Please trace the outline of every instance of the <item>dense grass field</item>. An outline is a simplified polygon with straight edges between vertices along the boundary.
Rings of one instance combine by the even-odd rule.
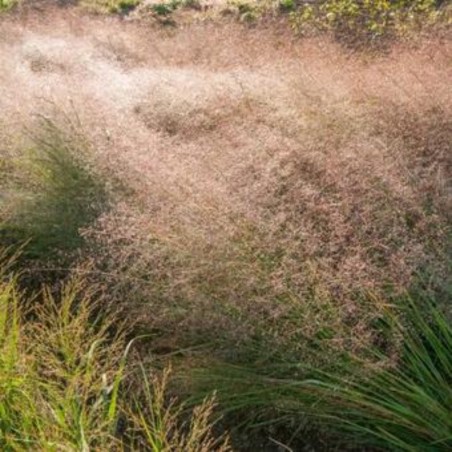
[[[7,451],[269,451],[446,451],[452,448],[452,119],[450,7],[435,2],[364,2],[328,0],[316,6],[291,3],[152,3],[135,1],[19,2],[0,0],[0,239],[0,449]]]

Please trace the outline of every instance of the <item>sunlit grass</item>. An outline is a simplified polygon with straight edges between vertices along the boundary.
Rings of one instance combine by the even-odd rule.
[[[215,437],[212,432],[212,414],[215,404],[211,398],[195,408],[188,420],[182,404],[167,395],[168,370],[161,377],[148,367],[141,366],[140,377],[145,379],[139,396],[127,393],[125,380],[131,373],[131,369],[126,369],[127,358],[133,342],[126,347],[125,332],[117,315],[102,309],[96,294],[79,280],[68,282],[56,297],[47,289],[32,300],[27,300],[19,290],[3,251],[0,266],[0,449],[5,452],[24,450],[122,450],[133,445],[142,450],[157,452],[180,450],[192,452],[229,449],[226,439]],[[126,427],[120,427],[122,421]]]
[[[19,291],[13,275],[3,272],[0,287],[0,377],[0,449],[5,450],[23,450],[29,448],[36,450],[50,450],[70,447],[75,450],[87,450],[94,446],[107,447],[114,442],[114,429],[118,414],[117,393],[119,386],[114,382],[122,378],[121,363],[123,358],[124,338],[120,332],[112,336],[108,333],[113,317],[105,313],[100,317],[91,297],[77,281],[69,282],[55,298],[48,290],[39,298],[34,299],[32,307]]]

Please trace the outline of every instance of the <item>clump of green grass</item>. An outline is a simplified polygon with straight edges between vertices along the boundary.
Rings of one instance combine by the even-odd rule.
[[[368,351],[377,358],[377,364],[363,370],[364,363],[352,356],[348,357],[347,367],[330,371],[319,371],[300,362],[267,363],[264,368],[258,364],[238,367],[222,366],[201,373],[201,377],[209,380],[209,387],[217,390],[227,412],[273,412],[272,422],[285,422],[309,418],[312,423],[327,426],[329,430],[348,440],[348,444],[360,444],[397,450],[449,450],[452,445],[452,420],[449,412],[452,401],[452,328],[448,319],[436,305],[433,297],[425,294],[417,298],[407,296],[399,300],[397,306],[388,306],[382,323],[400,337],[401,343],[397,359],[387,356],[379,346]]]
[[[167,393],[168,370],[160,377],[154,373],[152,379],[147,378],[149,370],[141,366],[144,382],[139,391],[143,397],[133,397],[126,389],[125,379],[132,374],[133,367],[127,360],[132,341],[126,348],[125,336],[126,330],[113,312],[106,312],[101,298],[96,297],[93,288],[89,289],[79,280],[68,281],[57,297],[47,289],[31,300],[25,298],[18,288],[17,279],[11,271],[12,260],[6,261],[7,252],[3,251],[0,256],[0,449],[5,451],[28,450],[120,450],[133,444],[141,450],[159,451],[180,450],[194,451],[228,450],[227,441],[222,438],[216,440],[212,432],[212,411],[215,405],[211,397],[189,413],[184,410],[185,406],[174,399],[170,403]]]
[[[166,368],[161,376],[148,377],[146,371],[142,367],[141,377],[143,382],[135,399],[136,402],[129,413],[138,434],[132,446],[134,450],[142,450],[145,443],[153,451],[173,451],[206,452],[214,451],[225,452],[231,450],[226,436],[215,437],[212,430],[212,417],[216,405],[213,397],[208,397],[191,411],[186,404],[178,402],[175,398],[169,400],[167,396],[171,372],[171,368]]]
[[[67,285],[57,298],[45,291],[40,303],[35,299],[37,306],[25,308],[26,302],[19,290],[15,278],[2,271],[0,291],[0,448],[7,451],[28,449],[43,450],[69,448],[76,450],[87,450],[95,445],[104,447],[114,442],[113,435],[118,411],[117,396],[121,371],[121,357],[125,337],[120,333],[109,337],[108,332],[113,318],[107,315],[101,318],[96,313],[91,297],[87,294],[82,295],[80,283],[75,281]]]
[[[10,179],[9,195],[2,204],[2,223],[0,223],[0,240],[6,245],[16,245],[28,242],[24,250],[24,256],[30,259],[48,260],[57,258],[61,259],[78,249],[83,243],[81,229],[91,223],[105,207],[107,200],[107,194],[102,180],[96,176],[84,159],[88,151],[88,145],[80,135],[65,132],[51,121],[45,120],[41,125],[38,133],[33,134],[30,146],[22,156],[11,159],[13,163],[0,169],[6,171],[13,169],[13,175],[9,177],[0,177],[0,180]]]
[[[27,441],[29,435],[27,434],[32,427],[33,422],[29,418],[30,410],[27,387],[27,380],[26,376],[27,366],[19,362],[21,336],[18,309],[17,294],[13,280],[5,283],[3,274],[0,286],[0,445],[2,449],[11,450],[19,442],[18,433],[18,419],[24,427],[21,432],[23,441]]]

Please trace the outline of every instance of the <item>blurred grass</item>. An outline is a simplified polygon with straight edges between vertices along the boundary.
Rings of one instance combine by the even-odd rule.
[[[17,4],[19,2],[16,0],[0,0],[0,12],[8,10]]]
[[[83,239],[80,233],[82,229],[95,219],[105,207],[107,200],[107,195],[102,182],[93,172],[84,159],[88,151],[88,146],[81,136],[66,132],[55,123],[44,119],[37,132],[32,134],[30,146],[24,151],[20,150],[14,155],[9,164],[1,168],[3,185],[10,183],[9,195],[0,206],[2,218],[0,224],[0,243],[7,246],[17,246],[28,242],[24,249],[24,257],[46,261],[54,259],[64,260],[82,245]]]

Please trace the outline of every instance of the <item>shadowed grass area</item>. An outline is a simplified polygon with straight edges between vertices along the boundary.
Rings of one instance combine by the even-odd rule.
[[[82,245],[81,229],[91,223],[105,207],[107,202],[107,195],[101,179],[93,173],[84,159],[88,150],[88,145],[80,135],[68,134],[51,121],[45,120],[41,125],[37,133],[32,135],[30,147],[20,156],[12,158],[12,162],[4,171],[12,171],[12,176],[2,176],[3,185],[9,185],[9,194],[0,205],[3,219],[0,225],[0,241],[8,246],[26,244],[23,257],[45,261],[52,259],[65,260]]]
[[[425,293],[417,296],[405,296],[396,300],[396,304],[387,304],[384,316],[381,320],[380,330],[388,330],[400,344],[396,355],[391,356],[381,351],[381,345],[368,350],[377,360],[372,366],[350,355],[341,368],[330,371],[322,371],[300,362],[279,362],[267,363],[263,366],[257,362],[248,366],[235,366],[221,365],[195,373],[200,381],[217,391],[226,412],[252,413],[247,422],[249,426],[255,423],[287,423],[300,426],[309,418],[314,425],[322,426],[357,445],[380,447],[386,450],[410,450],[447,451],[452,445],[452,420],[449,412],[452,401],[452,328],[449,320],[436,305],[435,298]],[[269,412],[273,413],[271,420],[264,416]],[[264,414],[259,422],[259,413]]]

